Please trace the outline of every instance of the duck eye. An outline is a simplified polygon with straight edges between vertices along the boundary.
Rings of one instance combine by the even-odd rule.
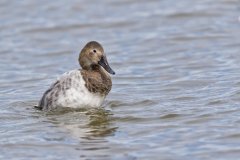
[[[96,53],[96,50],[94,48],[93,52]]]

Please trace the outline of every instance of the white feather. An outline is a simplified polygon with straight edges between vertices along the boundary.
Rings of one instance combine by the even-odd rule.
[[[60,85],[60,87],[56,87],[56,85],[52,85],[49,92],[47,92],[45,97],[43,97],[46,104],[44,104],[43,109],[52,109],[58,107],[68,107],[73,108],[84,107],[88,106],[89,107],[100,107],[102,104],[105,98],[105,96],[97,93],[93,93],[89,92],[85,85],[85,82],[81,74],[80,70],[73,70],[63,74],[62,76],[58,78],[58,85]],[[47,105],[48,101],[51,97],[52,101],[51,105]],[[53,93],[58,93],[58,95],[56,96],[52,96],[56,94],[50,94]],[[66,90],[66,85],[70,85],[67,88]],[[72,82],[68,84],[68,81]],[[47,108],[45,107],[48,106]]]
[[[74,70],[67,73],[66,72],[63,76],[71,77],[72,81],[72,85],[71,85],[70,89],[66,90],[65,94],[63,96],[63,94],[59,96],[57,103],[62,106],[68,106],[66,107],[76,108],[85,106],[98,107],[103,103],[105,97],[98,94],[89,92],[85,85],[85,82],[81,75],[79,70]]]

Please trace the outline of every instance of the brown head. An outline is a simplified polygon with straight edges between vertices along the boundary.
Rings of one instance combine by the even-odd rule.
[[[111,74],[115,74],[115,73],[111,68],[108,63],[103,47],[99,43],[95,41],[90,41],[92,42],[88,42],[81,51],[79,57],[79,63],[84,70],[93,70],[94,68],[103,67],[107,72]]]

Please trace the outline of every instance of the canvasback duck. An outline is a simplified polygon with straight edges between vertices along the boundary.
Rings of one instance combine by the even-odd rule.
[[[100,107],[102,104],[105,98],[110,91],[112,86],[112,82],[109,73],[114,75],[115,73],[111,68],[108,63],[103,47],[99,43],[95,41],[90,41],[92,42],[87,43],[84,48],[80,52],[78,61],[82,69],[78,69],[67,72],[58,78],[56,82],[51,85],[49,89],[45,91],[37,107],[42,110],[49,111],[61,107],[68,107],[72,108],[85,107]]]

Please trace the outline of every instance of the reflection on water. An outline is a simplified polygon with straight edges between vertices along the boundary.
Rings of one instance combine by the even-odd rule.
[[[72,135],[78,138],[80,137],[82,138],[99,137],[97,136],[102,137],[114,134],[117,128],[110,124],[111,120],[112,112],[108,111],[103,108],[97,108],[93,109],[83,108],[76,109],[68,108],[62,108],[60,109],[53,111],[55,112],[42,113],[40,114],[45,114],[49,122],[59,126],[60,128],[64,128],[68,130]]]
[[[240,155],[240,111],[239,107],[240,97],[239,63],[240,59],[239,36],[239,0],[210,0],[198,1],[186,0],[178,1],[174,0],[128,1],[99,1],[74,0],[70,2],[62,1],[10,1],[2,0],[0,4],[0,33],[2,40],[0,44],[0,123],[0,159],[150,159],[224,159],[238,159]],[[78,109],[65,108],[54,113],[47,113],[34,109],[42,94],[59,75],[69,70],[79,68],[77,60],[79,52],[83,45],[90,40],[95,40],[102,43],[112,67],[117,73],[113,78],[113,87],[102,108],[90,109],[86,108]]]

